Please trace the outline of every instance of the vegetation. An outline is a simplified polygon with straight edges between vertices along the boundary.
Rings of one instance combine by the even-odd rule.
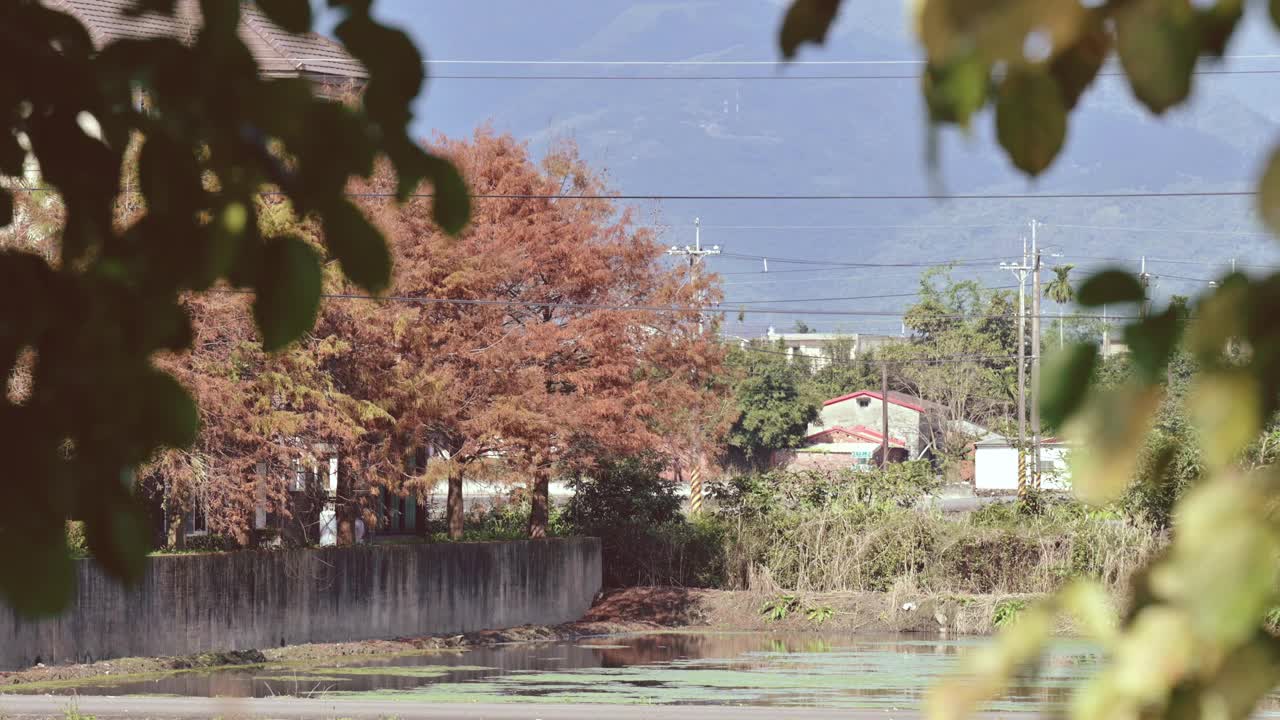
[[[995,606],[993,617],[993,626],[999,629],[1016,621],[1019,614],[1025,610],[1028,604],[1024,599],[1008,599],[1000,602]]]
[[[723,583],[723,530],[716,521],[699,518],[687,519],[682,513],[682,499],[677,495],[674,483],[661,475],[665,464],[662,458],[650,455],[616,461],[604,465],[588,477],[577,478],[571,483],[575,493],[566,506],[562,519],[569,533],[601,537],[603,546],[604,584],[609,587],[640,585],[669,585],[712,588]]]
[[[744,347],[733,349],[726,360],[727,366],[737,374],[732,390],[739,416],[728,433],[728,444],[758,464],[767,464],[770,451],[797,447],[805,437],[808,426],[818,415],[823,398],[810,383],[809,364],[803,360],[790,358],[782,344],[752,341]]]
[[[148,545],[145,517],[127,479],[159,447],[188,447],[197,437],[200,416],[189,392],[152,362],[157,352],[190,348],[194,334],[181,298],[221,283],[254,293],[253,318],[266,350],[277,350],[303,335],[313,324],[321,292],[322,259],[316,248],[295,235],[264,232],[257,219],[258,193],[267,189],[322,229],[327,248],[353,283],[372,293],[388,287],[391,263],[380,233],[343,195],[349,178],[370,175],[379,156],[393,164],[399,180],[392,200],[404,200],[428,179],[435,196],[434,215],[440,226],[457,233],[469,216],[469,200],[457,170],[407,137],[410,107],[424,80],[422,58],[406,35],[374,20],[370,3],[335,0],[336,36],[369,72],[362,101],[348,105],[316,95],[305,79],[263,77],[239,33],[240,3],[201,2],[205,23],[188,45],[176,39],[124,39],[99,49],[76,19],[37,0],[18,0],[0,8],[0,55],[9,66],[39,69],[11,77],[0,94],[0,176],[0,228],[18,221],[26,235],[48,228],[56,247],[44,253],[13,245],[0,252],[0,284],[6,315],[0,326],[0,369],[7,381],[19,362],[35,363],[23,395],[0,399],[6,478],[36,478],[23,493],[29,510],[0,518],[0,597],[21,612],[56,612],[70,599],[74,578],[64,536],[64,519],[81,518],[96,560],[118,577],[137,578]],[[265,0],[258,5],[274,21],[294,33],[311,28],[311,6],[304,0]],[[120,203],[145,207],[144,217],[127,225],[116,222]],[[175,0],[147,0],[142,9],[173,14]],[[129,154],[138,155],[137,182],[122,183]],[[38,163],[39,179],[31,183],[26,167],[28,155]],[[50,197],[57,197],[59,212],[48,212]]]
[[[1007,504],[992,505],[957,520],[916,506],[938,481],[925,463],[904,463],[883,471],[827,473],[772,473],[736,478],[721,492],[719,515],[727,529],[729,581],[733,587],[749,587],[752,576],[764,573],[779,586],[800,592],[883,591],[906,587],[941,594],[992,593],[1050,593],[1077,577],[1097,580],[1118,596],[1127,592],[1130,574],[1163,546],[1163,540],[1144,525],[1125,521],[1118,512],[1098,513],[1072,501],[1044,501],[1042,513],[1029,517]]]
[[[1086,308],[1123,305],[1138,311],[1123,333],[1131,352],[1132,370],[1118,386],[1088,385],[1099,360],[1094,345],[1065,348],[1047,374],[1041,410],[1047,422],[1081,439],[1090,450],[1077,461],[1073,480],[1080,497],[1101,505],[1125,495],[1136,472],[1148,472],[1146,488],[1162,488],[1150,506],[1171,508],[1166,517],[1175,529],[1167,549],[1146,559],[1123,613],[1115,617],[1098,584],[1074,583],[1040,607],[1027,609],[997,643],[971,657],[965,676],[939,686],[928,703],[928,715],[937,719],[965,716],[1005,689],[1017,673],[1039,660],[1057,613],[1072,613],[1107,652],[1108,667],[1075,693],[1068,712],[1074,718],[1205,717],[1245,718],[1280,679],[1280,641],[1264,630],[1265,617],[1280,599],[1280,530],[1275,521],[1276,469],[1252,469],[1253,452],[1270,444],[1268,426],[1280,408],[1280,326],[1273,322],[1280,299],[1280,275],[1252,278],[1234,272],[1193,302],[1151,308],[1143,279],[1120,269],[1095,274],[1078,289],[1077,301]],[[916,28],[927,57],[922,86],[931,124],[968,126],[975,113],[993,105],[997,138],[1014,166],[1033,177],[1048,169],[1064,145],[1072,111],[1114,54],[1136,100],[1157,116],[1186,102],[1201,58],[1222,57],[1246,11],[1241,0],[1195,3],[1184,0],[1144,0],[1082,4],[1049,2],[959,3],[952,0],[925,0],[915,5]],[[790,58],[804,42],[822,42],[842,3],[838,0],[793,0],[781,27],[780,48]],[[1173,373],[1183,353],[1195,359],[1196,372],[1185,395],[1186,419],[1200,442],[1198,459],[1181,454],[1181,426],[1168,423],[1166,399],[1177,389]],[[1258,211],[1265,225],[1280,231],[1280,151],[1273,151],[1258,185]],[[1269,3],[1270,23],[1280,26],[1280,3]]]

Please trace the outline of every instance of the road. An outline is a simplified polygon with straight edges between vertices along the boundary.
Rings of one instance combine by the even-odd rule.
[[[238,718],[293,720],[385,719],[414,720],[613,720],[807,720],[915,720],[921,716],[914,710],[900,711],[714,706],[665,706],[521,704],[422,704],[403,701],[363,700],[354,697],[337,700],[284,697],[250,699],[179,697],[121,697],[0,695],[0,716],[9,720],[38,717],[71,718],[71,707],[82,716],[92,716],[100,720],[108,718],[220,718],[227,720]]]

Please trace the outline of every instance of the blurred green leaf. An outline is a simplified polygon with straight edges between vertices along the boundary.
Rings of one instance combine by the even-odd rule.
[[[1067,436],[1078,439],[1083,443],[1083,448],[1071,456],[1073,490],[1084,502],[1101,505],[1111,501],[1121,494],[1133,479],[1138,461],[1138,452],[1146,438],[1162,396],[1161,388],[1153,386],[1144,387],[1133,383],[1106,392],[1092,391],[1083,409],[1073,416],[1067,426]]]
[[[309,0],[255,0],[257,5],[268,17],[290,33],[300,34],[308,32],[311,28],[312,24],[311,6]]]
[[[75,566],[67,551],[65,536],[54,531],[52,524],[47,527],[35,527],[25,524],[8,531],[0,530],[0,597],[21,616],[32,618],[57,615],[70,604],[76,582]]]
[[[1085,393],[1081,390],[1087,387],[1098,360],[1098,348],[1093,344],[1077,343],[1051,355],[1046,359],[1041,390],[1041,412],[1043,421],[1050,427],[1060,427],[1084,403]]]
[[[425,159],[425,174],[431,181],[434,189],[432,211],[434,220],[447,232],[455,235],[461,233],[466,226],[471,212],[471,199],[465,180],[453,164],[434,155],[427,155]]]
[[[924,93],[932,121],[936,123],[952,123],[967,127],[971,117],[986,103],[990,68],[973,52],[964,57],[943,65],[930,64],[926,66],[923,76]]]
[[[1062,148],[1065,141],[1067,128],[1066,109],[1060,89],[1052,77],[1038,69],[1012,69],[999,88],[996,109],[997,137],[1016,167],[1033,177],[1047,169]]]
[[[805,43],[823,44],[840,8],[841,0],[793,0],[784,17],[779,34],[779,46],[784,58],[788,60],[794,58],[800,46]]]
[[[1280,234],[1280,146],[1271,153],[1259,185],[1257,204],[1259,213],[1264,222],[1273,233]]]
[[[1095,307],[1103,305],[1131,302],[1141,302],[1145,297],[1145,291],[1137,277],[1126,271],[1113,269],[1100,272],[1087,279],[1081,286],[1077,294],[1077,302],[1084,307]]]
[[[1205,459],[1213,469],[1221,469],[1236,461],[1240,452],[1258,437],[1262,420],[1261,389],[1251,373],[1238,370],[1203,374],[1197,379],[1189,399],[1189,410],[1201,437]]]
[[[1243,16],[1244,9],[1241,0],[1218,0],[1209,6],[1197,8],[1197,21],[1202,47],[1208,54],[1219,57],[1223,56],[1239,22]]]
[[[1081,33],[1074,44],[1060,52],[1055,56],[1050,66],[1050,73],[1057,82],[1062,94],[1063,101],[1068,110],[1074,109],[1083,93],[1095,80],[1112,48],[1112,36],[1106,30],[1098,19],[1094,18]]]
[[[114,576],[128,583],[134,583],[141,579],[146,567],[146,555],[150,547],[148,519],[145,509],[124,486],[121,478],[101,478],[98,482],[106,484],[115,483],[120,489],[102,495],[100,503],[93,513],[85,518],[86,534],[94,561]]]
[[[1195,12],[1189,0],[1135,0],[1120,7],[1116,13],[1118,54],[1135,96],[1154,113],[1159,114],[1184,101],[1190,93],[1193,72],[1200,48],[1200,40]]]
[[[344,200],[329,207],[324,217],[325,241],[341,264],[343,271],[352,281],[371,292],[378,293],[387,287],[391,280],[392,261],[386,243],[378,231],[355,206]]]
[[[1280,0],[1269,0],[1268,5],[1269,14],[1272,21],[1273,25],[1280,29]]]
[[[1149,316],[1138,322],[1127,326],[1124,331],[1124,339],[1129,348],[1131,359],[1143,378],[1148,382],[1159,382],[1169,358],[1180,338],[1184,323],[1179,316],[1178,308],[1172,305],[1163,312]]]
[[[1210,481],[1195,488],[1179,503],[1171,562],[1153,570],[1151,581],[1156,594],[1186,608],[1198,636],[1227,648],[1245,641],[1257,630],[1262,616],[1275,600],[1277,583],[1280,579],[1280,566],[1275,560],[1280,551],[1272,524],[1263,516],[1267,502],[1255,480],[1232,473],[1220,473]],[[1214,588],[1213,594],[1204,592],[1205,588]]]
[[[262,335],[264,349],[271,351],[279,350],[300,337],[312,327],[318,310],[322,279],[321,266],[316,252],[306,243],[298,238],[289,236],[269,240],[262,256],[262,265],[255,282],[256,296],[253,308],[255,320]]]
[[[1109,646],[1118,636],[1119,620],[1112,606],[1112,600],[1106,591],[1099,583],[1087,580],[1076,580],[1058,593],[1057,602],[1077,620],[1079,630],[1087,637],[1103,643],[1104,647]]]
[[[199,413],[194,401],[186,389],[171,376],[159,371],[150,371],[138,385],[143,408],[140,419],[145,426],[138,428],[138,436],[150,439],[156,445],[175,448],[186,448],[196,441],[199,430]]]
[[[10,133],[0,133],[0,174],[16,177],[23,175],[26,152],[19,143],[17,137]]]

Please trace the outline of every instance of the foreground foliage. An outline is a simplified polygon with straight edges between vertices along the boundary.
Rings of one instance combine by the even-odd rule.
[[[1108,668],[1074,694],[1070,712],[1075,718],[1244,718],[1280,680],[1280,642],[1264,630],[1264,616],[1280,597],[1280,527],[1273,512],[1280,494],[1280,472],[1270,466],[1250,471],[1248,459],[1266,425],[1280,409],[1280,274],[1255,279],[1234,272],[1194,301],[1150,309],[1143,279],[1119,269],[1090,277],[1079,289],[1077,301],[1085,307],[1128,305],[1139,318],[1125,329],[1124,340],[1132,352],[1134,374],[1118,386],[1081,392],[1098,362],[1096,346],[1066,347],[1048,372],[1042,408],[1046,420],[1083,440],[1090,449],[1075,467],[1076,490],[1087,500],[1101,504],[1122,496],[1144,463],[1154,485],[1195,475],[1196,483],[1172,505],[1173,541],[1137,574],[1131,602],[1121,617],[1113,617],[1097,584],[1075,584],[1041,607],[1028,609],[998,642],[970,659],[971,676],[945,684],[933,694],[928,711],[933,718],[961,717],[1002,692],[1017,671],[1038,660],[1057,613],[1070,612],[1107,651]],[[1033,177],[1048,169],[1064,145],[1072,109],[1114,56],[1137,100],[1157,116],[1187,101],[1201,59],[1222,58],[1245,13],[1244,0],[1113,0],[1105,2],[921,0],[914,5],[917,32],[928,59],[921,83],[932,124],[968,125],[977,111],[993,105],[997,138],[1015,167]],[[1169,365],[1183,350],[1193,356],[1199,369],[1187,393],[1189,426],[1201,442],[1203,472],[1189,466],[1176,441],[1147,442],[1151,433],[1181,432],[1161,420],[1172,384]],[[804,41],[822,42],[840,7],[841,0],[794,0],[781,27],[781,49],[790,58]],[[1280,232],[1280,149],[1270,156],[1257,190],[1261,221]],[[1271,25],[1280,25],[1280,2],[1268,3]]]
[[[65,210],[56,223],[57,249],[51,256],[11,250],[0,253],[0,283],[5,317],[0,322],[0,368],[7,380],[19,357],[33,358],[34,371],[21,402],[0,398],[0,442],[10,483],[23,482],[23,510],[0,517],[0,597],[21,612],[56,612],[70,599],[74,577],[62,531],[65,517],[80,517],[97,561],[118,577],[137,577],[147,545],[144,518],[131,488],[132,469],[160,447],[187,447],[198,434],[198,411],[187,391],[150,361],[156,352],[189,348],[193,332],[178,297],[223,282],[255,292],[253,315],[266,350],[280,349],[312,326],[319,300],[321,267],[317,251],[295,235],[263,235],[255,216],[257,193],[271,189],[324,227],[327,245],[352,280],[368,291],[381,291],[390,280],[390,262],[380,234],[343,194],[349,177],[371,174],[376,156],[386,156],[396,167],[400,200],[429,178],[435,190],[436,220],[454,232],[466,223],[469,201],[456,169],[409,139],[410,106],[424,81],[422,58],[405,34],[374,21],[370,2],[331,1],[341,15],[334,32],[370,75],[365,94],[356,108],[316,96],[305,79],[265,79],[239,33],[240,2],[200,1],[204,25],[187,45],[178,38],[122,39],[98,50],[82,24],[45,2],[21,0],[0,4],[0,59],[12,69],[0,83],[0,176],[0,227],[39,212],[47,189],[57,193]],[[306,0],[263,0],[257,4],[271,19],[293,33],[311,29],[311,6]],[[137,183],[121,186],[128,148],[141,137]],[[117,201],[144,205],[145,216],[127,225],[116,224]],[[29,151],[39,167],[40,186],[21,186]],[[139,9],[173,14],[175,0],[144,0]],[[14,189],[36,196],[15,199]]]

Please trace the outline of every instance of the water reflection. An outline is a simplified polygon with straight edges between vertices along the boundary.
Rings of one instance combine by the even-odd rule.
[[[914,636],[860,637],[740,633],[712,634],[677,633],[600,638],[576,642],[505,646],[417,655],[369,658],[307,666],[291,665],[176,674],[156,679],[89,683],[56,692],[86,694],[167,694],[211,697],[324,696],[358,694],[426,702],[475,701],[737,704],[901,709],[917,707],[928,687],[956,667],[960,654],[987,640]],[[1020,678],[1001,701],[992,704],[989,710],[1053,710],[1063,708],[1073,688],[1095,671],[1101,656],[1083,642],[1063,641],[1056,644],[1039,673]],[[1280,702],[1269,697],[1262,711],[1277,712]]]

